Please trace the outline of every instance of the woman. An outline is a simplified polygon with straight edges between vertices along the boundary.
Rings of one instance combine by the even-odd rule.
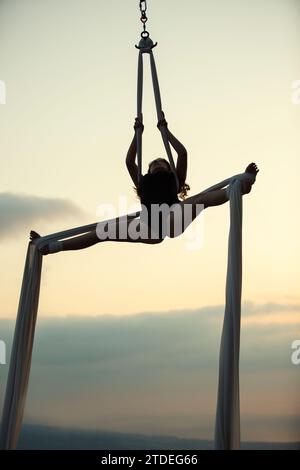
[[[228,201],[226,189],[217,190],[206,193],[200,193],[187,198],[187,192],[190,188],[186,182],[187,168],[187,152],[185,148],[168,129],[165,118],[158,122],[158,128],[165,125],[169,142],[177,153],[176,171],[177,179],[172,171],[169,162],[162,158],[157,158],[149,164],[148,173],[143,175],[139,184],[138,177],[138,167],[136,163],[136,156],[137,152],[136,137],[139,128],[144,129],[143,124],[136,118],[134,126],[135,133],[128,151],[126,159],[126,165],[135,187],[134,188],[141,201],[142,207],[139,219],[134,218],[137,236],[130,235],[129,226],[133,221],[133,217],[126,220],[115,219],[111,224],[111,233],[118,233],[116,237],[108,237],[103,239],[98,236],[96,229],[86,234],[62,241],[52,242],[40,249],[44,255],[61,251],[84,249],[102,241],[122,241],[154,244],[162,242],[167,236],[173,238],[183,233],[184,231],[204,208],[220,205]],[[246,172],[256,175],[259,171],[255,163],[251,163],[246,169]],[[247,182],[242,182],[242,194],[250,193],[252,184]],[[30,235],[31,241],[41,236],[32,230]],[[189,209],[189,217],[184,216],[188,207]],[[159,208],[163,207],[169,209],[164,211]]]

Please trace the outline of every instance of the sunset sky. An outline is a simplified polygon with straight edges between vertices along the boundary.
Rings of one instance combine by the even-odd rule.
[[[299,259],[300,241],[299,197],[300,153],[300,106],[293,96],[293,84],[300,79],[300,0],[189,0],[148,0],[149,32],[158,45],[155,52],[164,109],[170,129],[188,149],[188,179],[192,195],[242,170],[254,160],[261,169],[251,195],[244,196],[243,254],[243,303],[256,309],[256,315],[244,314],[242,325],[245,341],[268,338],[270,350],[278,341],[285,360],[264,384],[262,392],[265,398],[273,391],[272,378],[282,386],[270,402],[266,413],[287,420],[300,416],[295,397],[296,367],[290,364],[291,341],[300,337]],[[0,283],[1,287],[0,326],[15,320],[29,231],[33,229],[44,234],[90,223],[102,218],[104,204],[113,204],[117,214],[132,210],[133,204],[138,205],[125,164],[126,153],[132,137],[136,106],[137,44],[141,28],[137,1],[72,0],[0,0],[0,79],[6,83],[6,105],[0,105]],[[226,270],[229,206],[208,209],[190,228],[187,235],[153,246],[138,244],[105,242],[87,250],[55,254],[44,259],[39,314],[40,321],[77,321],[97,321],[91,317],[109,315],[111,321],[138,315],[179,312],[209,311],[223,306]],[[148,65],[145,69],[144,132],[144,172],[149,161],[165,154],[156,123],[154,101]],[[300,432],[274,432],[271,423],[257,438],[268,440],[300,440]],[[204,236],[201,247],[190,247],[187,239],[198,231]],[[32,404],[27,418],[48,422],[49,416],[39,413]],[[92,419],[83,422],[80,413],[73,423],[67,416],[65,424],[95,426]],[[255,357],[251,369],[259,385],[259,360]],[[132,432],[148,429],[137,421],[135,425],[127,422]],[[255,402],[253,395],[245,405],[251,416]],[[258,407],[256,411],[263,421],[264,410]],[[219,335],[222,322],[220,315],[216,328]],[[255,432],[249,432],[246,437],[254,439]],[[165,431],[172,433],[172,425]]]

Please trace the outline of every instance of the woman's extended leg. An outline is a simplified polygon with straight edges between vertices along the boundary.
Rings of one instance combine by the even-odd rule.
[[[161,243],[164,238],[154,237],[148,233],[150,230],[146,224],[138,218],[133,218],[123,219],[117,218],[114,220],[108,223],[106,232],[100,233],[99,229],[95,229],[88,233],[68,239],[60,241],[49,242],[49,244],[44,246],[41,251],[44,255],[60,251],[79,250],[84,249],[104,241],[131,242],[153,244]],[[37,233],[31,230],[30,235],[30,239],[33,240],[41,236]]]
[[[200,213],[203,209],[224,204],[228,201],[227,191],[224,189],[203,193],[199,193],[180,202],[175,205],[179,205],[181,210],[178,211],[178,217],[176,213],[171,212],[169,218],[170,238],[174,238],[184,232],[185,230]],[[242,181],[242,194],[248,194],[251,190],[252,184],[246,181]],[[247,166],[245,171],[250,173],[256,175],[259,170],[254,162]],[[187,216],[185,216],[185,210],[186,212]]]
[[[170,212],[168,217],[167,226],[169,230],[168,237],[174,238],[182,234],[186,229],[205,208],[223,204],[228,201],[226,190],[222,190],[218,190],[207,193],[199,193],[175,204],[174,210]]]

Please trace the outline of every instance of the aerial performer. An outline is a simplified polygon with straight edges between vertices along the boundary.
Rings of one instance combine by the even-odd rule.
[[[140,128],[143,133],[144,127],[137,117],[134,126],[134,135],[126,157],[126,165],[131,178],[134,184],[134,188],[140,200],[142,207],[139,218],[135,218],[137,236],[132,236],[128,228],[132,222],[132,218],[124,219],[116,219],[110,222],[110,232],[118,235],[113,237],[99,238],[96,228],[88,233],[68,240],[51,242],[40,249],[44,255],[61,251],[76,250],[84,249],[103,241],[121,241],[154,244],[160,243],[168,237],[173,238],[183,233],[200,212],[199,206],[203,209],[227,203],[229,197],[226,189],[221,189],[209,192],[200,192],[187,198],[187,192],[190,188],[186,182],[187,170],[187,150],[183,145],[170,131],[164,118],[158,122],[158,128],[164,126],[169,142],[177,154],[176,177],[172,170],[169,161],[164,158],[157,158],[149,163],[148,172],[142,176],[141,181],[138,180],[138,166],[136,162],[137,152],[137,133]],[[165,204],[173,210],[162,212],[158,223],[152,224],[154,209],[158,209],[161,204]],[[251,191],[253,180],[245,180],[241,182],[243,195]],[[244,172],[255,176],[259,171],[255,163],[250,163]],[[40,236],[37,232],[31,230],[30,237],[32,241]],[[191,217],[185,216],[187,206],[189,204]],[[163,221],[164,215],[168,219]],[[162,228],[168,228],[168,232]]]

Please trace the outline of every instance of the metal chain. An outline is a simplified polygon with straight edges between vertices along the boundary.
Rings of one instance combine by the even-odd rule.
[[[147,4],[146,0],[140,0],[139,2],[139,6],[141,14],[141,18],[140,19],[143,25],[143,30],[141,34],[142,37],[145,38],[149,37],[149,33],[146,29],[146,23],[148,19],[148,18],[146,15],[147,8]]]

